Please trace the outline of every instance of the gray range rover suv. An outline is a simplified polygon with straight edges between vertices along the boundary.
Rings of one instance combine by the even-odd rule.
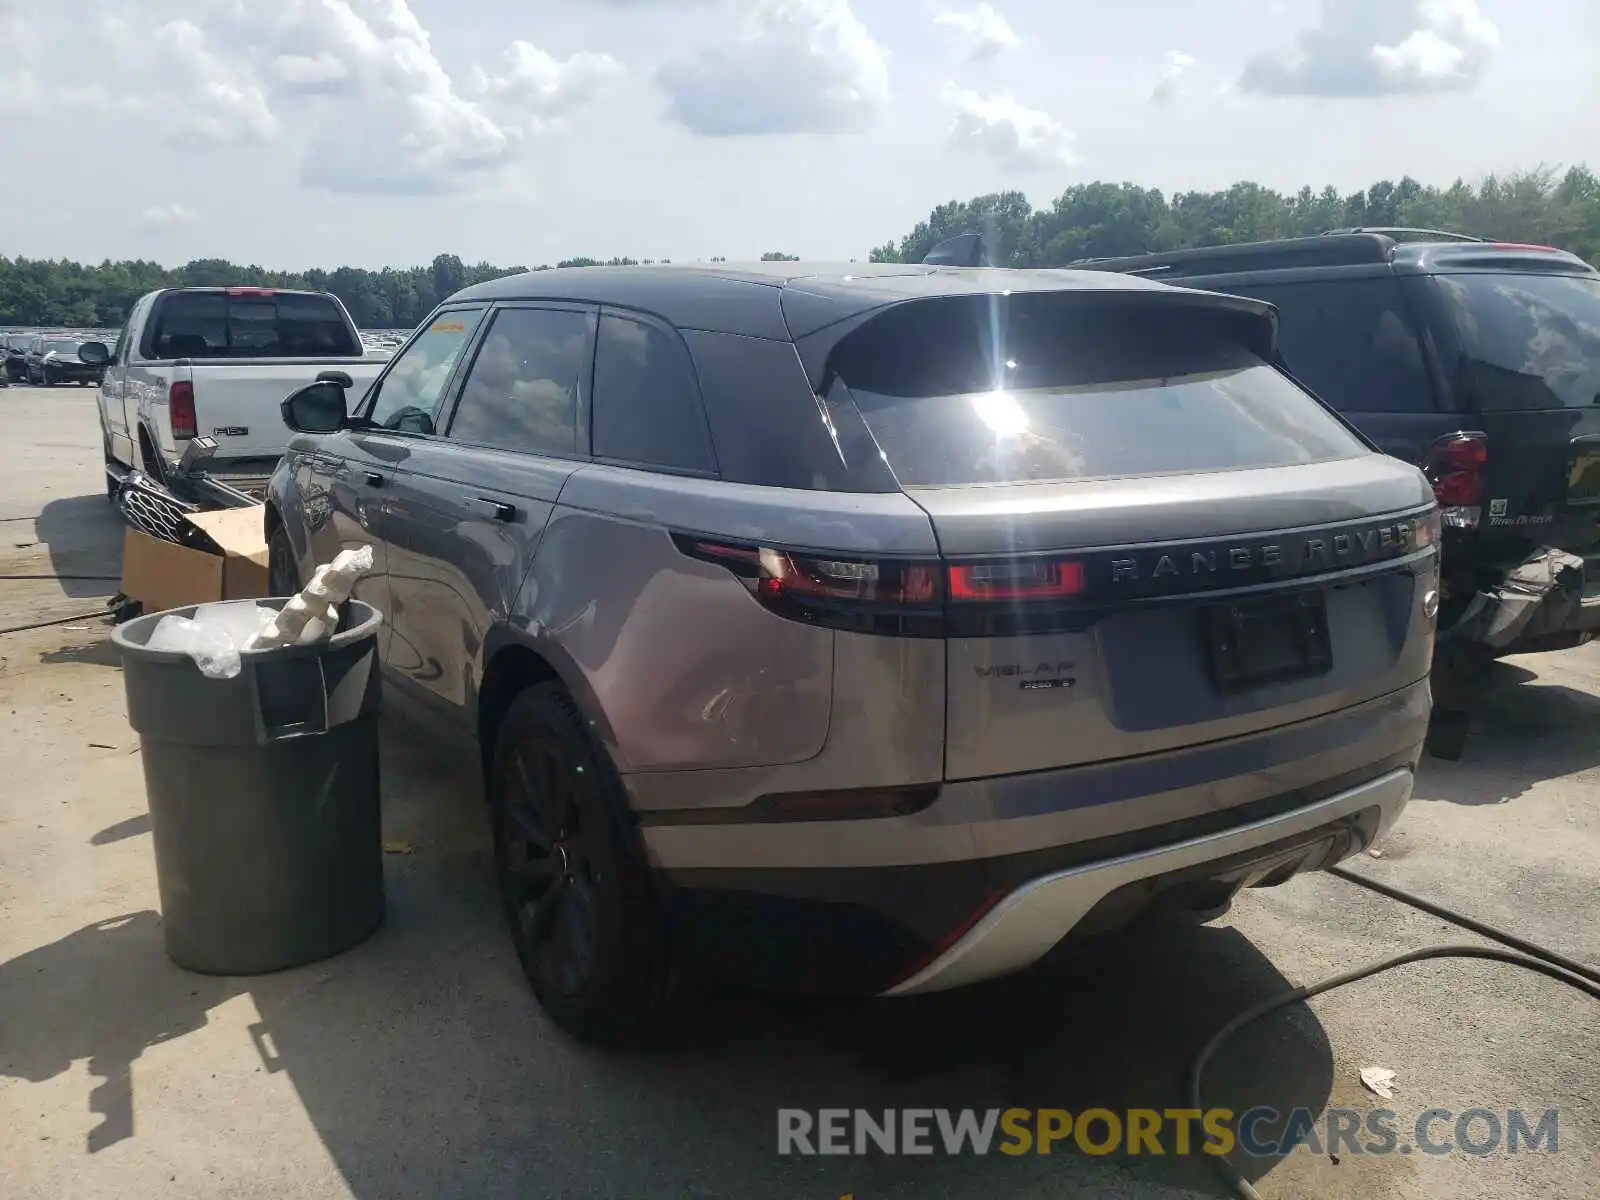
[[[1370,845],[1407,803],[1428,717],[1440,529],[1432,489],[1418,469],[1385,456],[1277,369],[1272,306],[1105,273],[780,263],[548,270],[475,285],[441,305],[348,412],[339,381],[316,382],[283,403],[296,437],[271,482],[266,520],[277,593],[344,547],[372,546],[378,567],[357,592],[387,615],[380,647],[391,696],[425,726],[482,757],[505,908],[521,963],[546,1011],[580,1036],[625,1035],[665,1009],[684,971],[769,988],[866,995],[927,993],[1027,968],[1071,934],[1110,928],[1160,899],[1215,911],[1240,887],[1276,884]]]

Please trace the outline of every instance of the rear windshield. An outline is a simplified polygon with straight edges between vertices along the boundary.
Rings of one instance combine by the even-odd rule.
[[[1456,319],[1462,341],[1461,384],[1477,411],[1544,410],[1600,404],[1600,277],[1547,274],[1482,273],[1438,275],[1439,288]]]
[[[998,308],[996,303],[957,306],[893,321],[897,328],[874,328],[899,316],[882,317],[837,365],[867,425],[902,486],[944,486],[1100,478],[1285,466],[1359,456],[1370,450],[1316,400],[1242,344],[1236,317],[1145,306],[1119,311],[1052,306]]]
[[[233,358],[358,357],[364,352],[333,299],[323,295],[290,294],[233,296],[221,293],[176,293],[159,300],[141,352],[148,358]]]

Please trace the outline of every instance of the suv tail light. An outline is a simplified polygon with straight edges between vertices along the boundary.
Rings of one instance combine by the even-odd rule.
[[[940,565],[937,561],[875,560],[799,554],[785,550],[704,540],[685,535],[673,535],[678,548],[687,556],[722,566],[739,578],[765,608],[792,619],[858,632],[933,637],[943,636],[943,591]]]
[[[1423,470],[1432,485],[1442,512],[1444,526],[1460,528],[1476,528],[1479,523],[1484,492],[1484,479],[1488,453],[1487,439],[1483,433],[1455,433],[1439,439],[1429,447],[1424,457]]]
[[[1038,613],[1084,591],[1084,570],[1079,561],[1046,556],[1027,556],[947,564],[937,560],[870,559],[809,553],[705,539],[685,534],[673,534],[675,544],[686,556],[721,566],[739,578],[763,606],[784,617],[853,632],[919,637],[1003,631],[991,626],[994,615],[1015,617],[1020,609]]]
[[[175,440],[187,440],[195,438],[198,432],[193,383],[188,381],[176,381],[171,384],[169,390],[169,416],[172,433]]]

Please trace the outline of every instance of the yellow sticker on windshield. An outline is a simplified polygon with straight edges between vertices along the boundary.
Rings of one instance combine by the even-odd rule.
[[[430,332],[443,332],[457,333],[464,332],[466,328],[465,323],[461,321],[440,320],[430,327]]]

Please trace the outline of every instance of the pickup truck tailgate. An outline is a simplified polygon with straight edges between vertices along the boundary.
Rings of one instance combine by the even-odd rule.
[[[186,368],[193,382],[197,432],[217,441],[217,459],[274,458],[282,454],[287,435],[278,410],[283,399],[293,391],[313,381],[321,370],[337,369],[351,376],[356,385],[351,392],[352,403],[384,365],[379,361],[310,359],[232,360],[180,365],[176,377],[181,379]]]

